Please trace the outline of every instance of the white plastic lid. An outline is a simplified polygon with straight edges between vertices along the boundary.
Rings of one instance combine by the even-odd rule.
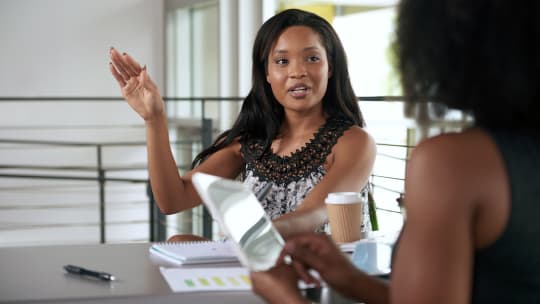
[[[334,193],[329,193],[325,201],[326,204],[346,204],[357,203],[362,201],[361,197],[361,193],[355,192],[332,192]]]

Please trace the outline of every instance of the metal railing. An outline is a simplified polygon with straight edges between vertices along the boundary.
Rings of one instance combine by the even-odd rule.
[[[143,184],[147,185],[147,192],[149,204],[149,235],[150,241],[160,241],[166,237],[166,228],[165,219],[155,205],[148,178],[126,178],[110,177],[107,173],[114,170],[146,170],[146,165],[141,165],[134,167],[115,167],[105,166],[103,162],[103,150],[108,147],[131,146],[144,146],[146,142],[70,142],[55,140],[0,139],[0,145],[10,144],[20,146],[36,146],[86,147],[95,149],[96,163],[92,166],[38,166],[12,162],[8,163],[4,160],[0,160],[0,178],[19,179],[75,180],[97,182],[99,191],[99,238],[101,243],[106,243],[106,198],[105,187],[106,183],[114,182]],[[167,104],[180,102],[199,103],[201,108],[200,123],[201,137],[197,140],[173,141],[172,145],[188,145],[199,144],[204,148],[211,144],[215,130],[212,119],[206,116],[208,103],[218,103],[224,101],[243,101],[241,97],[164,97]],[[17,102],[31,103],[38,102],[125,102],[119,97],[0,97],[0,107],[2,103]],[[372,185],[377,188],[395,193],[397,198],[401,189],[391,189],[377,183],[373,179],[385,179],[403,182],[403,176],[389,176],[381,174],[373,174],[371,180]],[[402,98],[398,96],[374,96],[372,97],[359,97],[358,101],[375,102],[401,102]],[[212,237],[212,219],[205,209],[203,216],[203,236]],[[53,171],[94,172],[95,176],[89,176],[74,174],[43,174],[35,173],[41,170],[46,171]],[[379,146],[403,148],[409,150],[415,146],[389,143],[376,143]],[[18,170],[31,170],[33,173],[3,173],[5,169]],[[399,212],[399,209],[392,209],[381,207],[380,211]],[[406,162],[406,157],[397,157],[390,155],[384,155],[388,157],[392,157],[398,160]],[[189,165],[181,164],[179,170],[188,170]]]
[[[120,166],[114,167],[106,167],[103,163],[103,149],[109,147],[146,146],[145,142],[90,143],[84,142],[45,141],[0,139],[0,144],[15,144],[19,146],[37,146],[80,147],[89,147],[95,149],[97,163],[93,166],[43,166],[19,164],[14,163],[8,164],[0,164],[0,178],[19,179],[69,180],[70,181],[89,181],[98,183],[99,195],[98,203],[99,205],[99,239],[101,244],[106,242],[105,234],[106,226],[105,218],[106,214],[105,209],[106,204],[105,189],[105,183],[110,182],[146,184],[149,206],[149,229],[150,241],[162,241],[165,237],[165,233],[163,221],[163,216],[157,209],[148,178],[128,178],[108,177],[106,173],[111,171],[140,170],[147,170],[147,166],[125,167]],[[63,171],[86,172],[94,172],[96,176],[86,176],[83,174],[71,174],[7,173],[1,172],[2,169],[19,169],[30,170],[34,172],[41,171]],[[193,144],[193,141],[176,141],[170,144],[177,145]],[[184,165],[179,165],[178,169],[189,169]]]

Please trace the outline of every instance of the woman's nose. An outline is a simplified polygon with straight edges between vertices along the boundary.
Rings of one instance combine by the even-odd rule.
[[[305,64],[302,62],[294,61],[289,64],[289,77],[294,78],[301,78],[306,76],[307,74]]]

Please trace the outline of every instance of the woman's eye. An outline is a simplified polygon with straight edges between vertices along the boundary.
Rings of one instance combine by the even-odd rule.
[[[284,58],[278,58],[280,59],[276,59],[275,62],[275,63],[280,65],[288,63],[288,60]]]
[[[320,58],[317,56],[309,56],[308,58],[308,62],[316,62],[320,61]]]

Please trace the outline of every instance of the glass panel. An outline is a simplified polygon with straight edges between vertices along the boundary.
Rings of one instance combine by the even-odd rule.
[[[219,56],[219,10],[217,1],[212,1],[188,7],[174,8],[167,14],[167,87],[164,96],[184,98],[188,97],[217,96],[219,91],[219,75],[217,71]],[[220,105],[205,103],[203,112],[201,100],[180,100],[167,102],[168,116],[173,119],[169,124],[171,140],[183,142],[173,146],[174,157],[181,168],[181,173],[190,168],[192,159],[201,149],[201,132],[199,119],[203,116],[216,119],[216,108]],[[202,235],[202,208],[198,207],[184,212],[167,217],[168,235],[181,234],[193,234]]]

